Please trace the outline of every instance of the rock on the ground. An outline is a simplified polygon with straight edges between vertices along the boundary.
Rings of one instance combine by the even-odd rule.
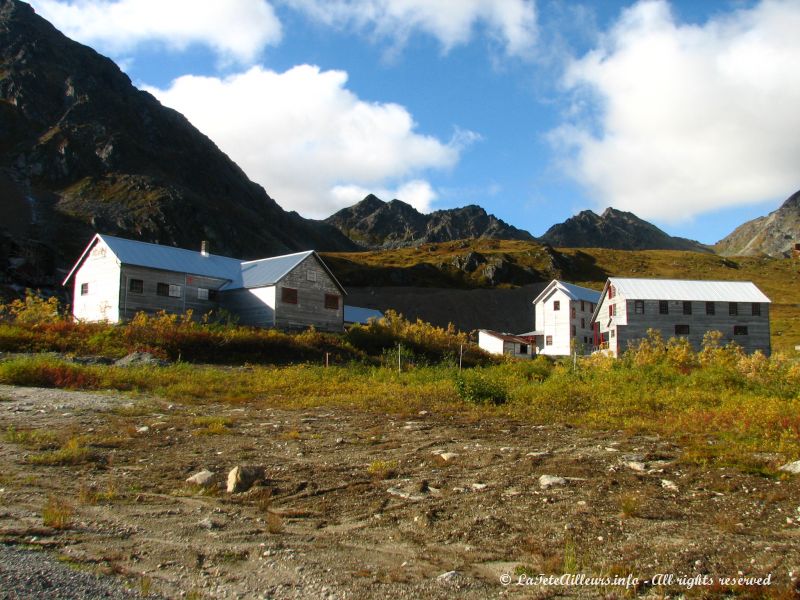
[[[639,472],[644,472],[646,469],[646,463],[639,461],[629,461],[625,463],[625,466],[634,471]]]
[[[186,482],[192,484],[202,486],[208,486],[213,482],[214,474],[212,471],[207,470],[203,470],[186,479]]]
[[[800,460],[783,465],[779,468],[781,471],[793,474],[800,474]]]
[[[227,493],[239,493],[249,490],[255,482],[265,477],[265,471],[264,467],[252,466],[235,466],[229,473],[227,479]]]
[[[547,475],[543,475],[539,477],[539,484],[540,488],[545,489],[549,489],[550,487],[567,485],[568,483],[567,479],[559,476]]]
[[[444,452],[442,453],[436,453],[436,454],[439,458],[445,462],[450,462],[458,456],[458,454],[453,452]]]
[[[437,582],[441,584],[448,584],[456,582],[460,577],[460,573],[454,570],[447,572],[443,573],[436,578]]]
[[[673,481],[665,479],[661,479],[661,486],[665,489],[671,491],[678,492],[679,490],[678,486]]]
[[[134,366],[149,365],[164,366],[168,364],[168,361],[157,358],[150,353],[146,352],[133,352],[118,360],[113,364],[116,366]]]

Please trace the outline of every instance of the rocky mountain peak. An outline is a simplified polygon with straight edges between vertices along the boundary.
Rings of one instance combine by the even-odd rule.
[[[715,247],[718,253],[728,256],[737,255],[749,255],[790,256],[795,243],[800,243],[800,191],[793,194],[776,210],[765,216],[756,218],[741,225],[730,234],[717,243]]]

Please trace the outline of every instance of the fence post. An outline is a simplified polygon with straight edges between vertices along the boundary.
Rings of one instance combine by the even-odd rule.
[[[402,347],[400,343],[398,343],[398,374],[401,374],[401,349]]]
[[[459,362],[459,371],[463,370],[462,369],[463,349],[463,344],[460,345]]]

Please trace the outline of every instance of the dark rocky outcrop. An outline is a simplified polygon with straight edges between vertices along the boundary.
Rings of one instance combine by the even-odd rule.
[[[516,228],[489,214],[481,207],[474,205],[453,209],[435,211],[429,214],[422,214],[408,204],[399,200],[385,202],[370,194],[357,204],[339,211],[325,220],[363,248],[373,249],[396,248],[463,239],[485,238],[534,241],[534,237],[527,232]]]
[[[775,257],[789,257],[796,243],[800,243],[800,190],[788,198],[779,208],[767,215],[744,223],[716,244],[715,248],[719,254],[727,256],[740,255],[767,255]]]
[[[178,112],[161,105],[153,96],[132,86],[131,81],[111,60],[64,36],[22,1],[0,0],[0,229],[1,266],[7,277],[16,277],[14,270],[43,271],[56,276],[54,268],[70,264],[95,231],[181,247],[198,248],[201,240],[210,240],[212,252],[250,259],[299,249],[346,250],[355,246],[334,228],[283,210],[260,186],[252,182],[234,162]],[[43,253],[48,265],[30,258]]]
[[[632,213],[607,208],[600,216],[590,210],[585,210],[561,223],[553,226],[541,237],[542,241],[556,247],[566,247],[605,248],[627,250],[647,250],[651,249],[670,250],[682,250],[702,252],[714,252],[711,248],[696,241],[669,235],[654,225],[637,217]]]

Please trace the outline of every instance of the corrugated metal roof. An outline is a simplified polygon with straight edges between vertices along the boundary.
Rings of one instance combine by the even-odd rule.
[[[522,337],[523,333],[518,335],[498,332],[493,330],[481,329],[479,331],[496,338],[504,341],[525,344],[530,344],[532,340],[525,338],[527,337]],[[525,336],[530,335],[528,334],[524,334]]]
[[[747,302],[770,303],[770,299],[752,282],[726,281],[698,281],[686,280],[621,278],[611,277],[608,282],[615,287],[617,294],[629,299],[675,300],[698,301]]]
[[[268,285],[273,285],[282,279],[285,275],[309,256],[313,254],[313,250],[298,253],[263,259],[238,263],[239,269],[230,282],[221,289],[253,288]]]
[[[344,323],[357,323],[366,324],[369,320],[371,318],[379,319],[383,317],[383,313],[378,310],[361,307],[352,306],[348,305],[344,305]]]
[[[558,280],[552,280],[544,289],[533,301],[534,304],[549,294],[554,287],[558,287],[564,291],[574,300],[582,300],[594,303],[599,301],[601,293],[597,291]]]
[[[235,278],[240,270],[241,261],[231,258],[211,254],[204,256],[199,252],[167,246],[131,240],[105,235],[97,235],[105,243],[123,264],[133,265],[231,280]]]
[[[287,274],[310,255],[315,254],[313,250],[257,260],[243,262],[237,259],[212,254],[204,255],[199,252],[168,246],[137,241],[101,234],[97,234],[92,240],[65,280],[64,286],[82,263],[97,240],[104,242],[122,264],[131,265],[221,279],[229,281],[219,289],[226,290],[243,288],[252,288],[276,284]],[[319,259],[322,266],[345,295],[345,290],[321,259]]]

